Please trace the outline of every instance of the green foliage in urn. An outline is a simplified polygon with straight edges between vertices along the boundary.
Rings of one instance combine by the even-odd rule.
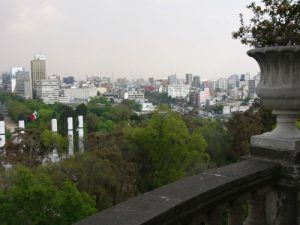
[[[240,14],[240,21],[241,25],[237,32],[233,32],[233,38],[240,39],[242,44],[250,45],[256,48],[260,47],[277,46],[296,45],[300,45],[300,0],[262,0],[262,5],[259,5],[253,2],[246,7],[251,10],[254,15],[250,20],[250,22],[247,26],[244,22],[244,18],[243,14]]]

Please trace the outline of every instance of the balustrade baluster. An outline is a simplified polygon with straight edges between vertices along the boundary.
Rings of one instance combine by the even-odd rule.
[[[250,197],[249,206],[249,215],[247,219],[246,220],[244,225],[265,225],[267,224],[266,217],[266,193],[264,192],[256,191],[258,192],[253,192]]]
[[[243,225],[244,217],[244,211],[242,202],[238,200],[238,201],[232,203],[232,205],[229,210],[228,213],[228,225]]]
[[[205,222],[205,225],[222,225],[223,216],[222,211],[223,210],[217,209],[213,210],[215,211],[211,211],[208,213],[207,214]]]
[[[190,225],[205,225],[204,222],[204,216],[202,215],[198,216],[196,216],[192,218],[192,220],[187,224]]]

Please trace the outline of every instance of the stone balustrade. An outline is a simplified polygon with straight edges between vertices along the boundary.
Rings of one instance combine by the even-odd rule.
[[[258,48],[248,51],[248,55],[254,58],[259,64],[261,71],[261,80],[257,87],[257,93],[264,105],[271,108],[277,117],[277,126],[273,131],[251,137],[251,159],[243,161],[220,168],[209,170],[201,174],[183,179],[139,196],[78,222],[77,225],[227,225],[300,225],[300,130],[294,125],[300,114],[300,46],[276,46],[272,47]]]
[[[113,207],[96,214],[75,224],[78,225],[205,225],[221,225],[225,224],[234,225],[260,225],[273,224],[272,221],[276,215],[274,200],[275,187],[278,183],[282,166],[279,162],[256,159],[249,159],[240,162],[219,168],[209,170],[198,175],[188,177],[128,200]]]

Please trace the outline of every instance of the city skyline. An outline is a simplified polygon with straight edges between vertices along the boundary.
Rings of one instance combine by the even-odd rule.
[[[0,26],[2,33],[0,47],[4,53],[0,57],[0,72],[7,71],[10,67],[21,66],[30,69],[30,61],[36,53],[44,53],[47,57],[47,75],[58,74],[62,76],[73,76],[77,79],[85,79],[85,75],[92,75],[134,78],[163,77],[173,74],[183,77],[185,73],[191,73],[199,75],[203,78],[214,79],[236,73],[244,73],[248,72],[253,75],[259,71],[257,64],[245,54],[249,47],[243,45],[238,41],[232,39],[231,32],[239,28],[239,19],[238,14],[247,12],[245,6],[251,2],[244,0],[240,1],[236,0],[228,2],[217,1],[212,2],[191,0],[155,0],[151,1],[141,0],[131,0],[126,2],[119,0],[110,1],[106,0],[99,1],[89,0],[83,2],[74,0],[70,6],[70,1],[44,0],[37,2],[33,0],[2,0],[0,4]]]

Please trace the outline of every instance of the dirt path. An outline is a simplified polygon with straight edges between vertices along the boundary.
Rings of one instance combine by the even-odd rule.
[[[5,125],[8,130],[10,130],[10,132],[14,132],[15,128],[16,128],[18,127],[16,123],[14,121],[13,122],[9,116],[5,116],[4,121],[5,119]]]

